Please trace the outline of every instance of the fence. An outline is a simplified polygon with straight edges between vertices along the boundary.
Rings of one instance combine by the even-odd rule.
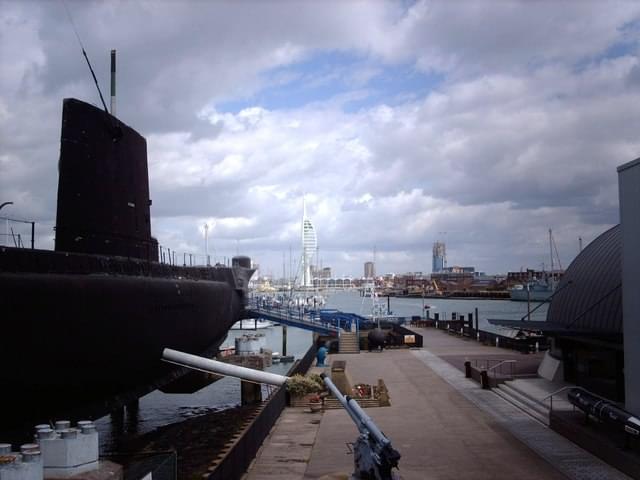
[[[471,320],[448,320],[428,319],[430,320],[416,322],[415,326],[430,327],[446,331],[451,334],[470,338],[486,345],[490,345],[518,351],[522,353],[528,353],[547,350],[549,346],[547,337],[543,335],[528,334],[523,331],[519,332],[512,336],[504,335],[498,333],[479,330],[473,328]]]
[[[4,217],[0,217],[0,245],[5,246],[19,248],[34,248],[35,232],[35,222],[21,220]],[[4,228],[1,227],[4,223]]]

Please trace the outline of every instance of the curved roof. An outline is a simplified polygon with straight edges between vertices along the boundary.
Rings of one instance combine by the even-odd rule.
[[[547,316],[547,322],[564,326],[568,330],[577,330],[608,335],[622,334],[621,251],[621,225],[617,225],[602,234],[592,242],[575,258],[566,271],[551,302]]]

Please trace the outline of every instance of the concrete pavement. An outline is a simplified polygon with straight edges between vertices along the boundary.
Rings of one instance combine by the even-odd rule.
[[[455,367],[437,355],[499,355],[511,352],[482,346],[430,329],[424,329],[425,348],[421,350],[387,350],[381,353],[363,353],[356,355],[331,355],[329,361],[346,360],[348,374],[355,382],[375,384],[382,377],[389,390],[392,406],[366,410],[401,454],[399,475],[405,479],[517,479],[521,480],[574,478],[579,479],[603,478],[622,479],[626,477],[528,416],[490,391],[483,390]],[[287,408],[265,442],[247,476],[246,480],[343,478],[353,471],[353,456],[347,452],[346,443],[356,440],[358,432],[345,411],[331,410],[316,414],[306,413],[300,409]]]

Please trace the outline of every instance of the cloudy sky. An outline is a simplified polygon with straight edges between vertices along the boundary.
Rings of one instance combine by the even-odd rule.
[[[431,271],[431,244],[438,239],[446,242],[449,265],[471,265],[490,274],[549,264],[548,229],[552,229],[564,267],[577,255],[579,236],[587,244],[619,219],[616,166],[640,157],[640,68],[639,59],[640,6],[639,2],[387,1],[296,2],[115,1],[93,2],[67,0],[66,4],[95,69],[104,94],[108,95],[109,50],[118,50],[118,117],[147,138],[152,199],[152,229],[161,244],[177,250],[202,254],[204,224],[209,224],[210,252],[218,259],[240,252],[259,262],[263,273],[282,276],[283,261],[288,274],[290,250],[298,261],[303,194],[318,235],[319,259],[337,275],[362,276],[363,265],[377,250],[377,272]],[[0,1],[0,202],[13,201],[1,214],[38,221],[37,247],[52,248],[62,99],[70,96],[96,104],[100,102],[62,1]]]

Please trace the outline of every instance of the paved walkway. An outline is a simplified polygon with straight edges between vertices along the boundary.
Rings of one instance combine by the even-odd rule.
[[[425,348],[421,350],[388,350],[381,353],[362,353],[358,355],[332,355],[329,360],[346,359],[349,376],[356,382],[375,384],[382,377],[390,391],[391,407],[366,409],[368,413],[391,440],[393,445],[402,455],[399,474],[404,479],[517,479],[521,480],[548,479],[623,479],[628,478],[537,422],[490,391],[483,390],[475,383],[469,380],[455,367],[438,356],[450,354],[457,349],[468,351],[469,356],[481,353],[492,355],[491,349],[429,329],[424,331]],[[347,453],[346,443],[356,440],[358,432],[345,411],[331,410],[316,414],[306,413],[300,409],[287,408],[270,434],[246,477],[247,480],[345,478],[353,469],[353,456]]]

